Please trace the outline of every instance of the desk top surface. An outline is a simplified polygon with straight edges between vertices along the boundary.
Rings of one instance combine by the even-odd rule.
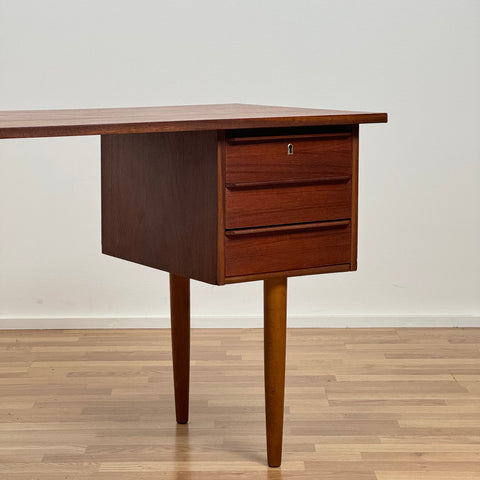
[[[218,104],[214,105],[193,105],[149,107],[88,109],[0,111],[0,138],[16,138],[62,136],[187,131],[274,127],[311,126],[342,124],[377,123],[387,121],[387,113],[376,113],[302,108],[241,104]]]

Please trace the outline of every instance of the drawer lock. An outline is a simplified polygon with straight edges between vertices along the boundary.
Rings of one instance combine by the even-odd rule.
[[[293,155],[293,144],[289,144],[288,143],[287,148],[288,155]]]

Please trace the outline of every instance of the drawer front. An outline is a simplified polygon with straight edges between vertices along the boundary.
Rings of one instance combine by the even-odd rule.
[[[313,268],[317,267],[350,263],[351,249],[351,227],[349,221],[338,221],[304,225],[292,225],[284,227],[275,227],[226,231],[225,244],[225,273],[228,277]]]
[[[225,198],[225,227],[229,229],[262,226],[325,221],[350,218],[352,213],[352,191],[351,180],[341,182],[271,188],[226,189]]]
[[[273,186],[286,183],[291,185],[300,182],[306,182],[317,183],[321,181],[350,178],[352,174],[352,135],[348,133],[333,133],[307,136],[300,135],[271,137],[227,138],[226,150],[226,188],[245,188],[253,185],[260,186]]]

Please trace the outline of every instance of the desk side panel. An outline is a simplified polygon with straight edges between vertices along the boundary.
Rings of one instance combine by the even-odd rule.
[[[109,255],[183,276],[211,283],[217,283],[217,132],[213,131],[201,132],[178,132],[143,134],[103,135],[101,143],[102,173],[102,252]]]
[[[358,199],[359,181],[358,177],[359,173],[359,126],[355,125],[353,128],[352,145],[352,202],[351,225],[351,255],[350,270],[355,271],[357,270],[358,220]]]

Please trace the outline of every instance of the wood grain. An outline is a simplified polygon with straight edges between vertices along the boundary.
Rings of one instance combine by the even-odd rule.
[[[387,114],[303,108],[239,104],[219,104],[215,105],[197,105],[146,107],[49,110],[0,111],[0,138],[42,137],[57,136],[118,134],[208,130],[220,130],[240,128],[275,127],[291,127],[295,126],[349,124],[387,122]]]
[[[263,353],[263,331],[259,329],[192,329],[191,423],[184,425],[175,424],[170,334],[169,330],[45,330],[0,331],[0,478],[7,480],[220,480],[378,480],[475,480],[479,479],[480,329],[409,329],[288,329],[283,456],[281,469],[267,468],[265,442]]]
[[[309,268],[288,270],[288,277],[296,276],[313,275],[318,274],[342,272],[350,271],[350,264],[340,264],[338,265]],[[225,284],[254,281],[262,280],[266,278],[273,278],[278,276],[278,272],[269,272],[271,273],[254,274],[239,276],[234,276],[225,278]]]
[[[267,235],[273,234],[284,233],[318,231],[336,229],[340,227],[348,227],[350,224],[350,220],[335,220],[337,221],[321,222],[316,222],[300,224],[295,224],[279,225],[263,227],[245,228],[228,230],[224,233],[228,237],[239,237]]]
[[[190,372],[190,279],[172,274],[170,274],[170,301],[171,323],[172,351],[172,359],[174,382],[175,404],[176,419],[178,424],[184,424],[188,422],[189,414],[189,394]]]
[[[224,131],[218,131],[217,134],[217,212],[217,284],[221,285],[225,284],[225,255],[224,250],[225,220],[225,152],[226,148],[225,133]]]
[[[351,269],[353,271],[357,270],[358,239],[358,216],[359,176],[359,129],[357,125],[352,128],[353,132],[352,141],[352,167],[351,196],[352,200],[351,205]]]
[[[264,360],[265,382],[265,401],[268,465],[272,467],[279,467],[281,463],[282,453],[284,410],[285,376],[286,345],[287,303],[287,277],[281,277],[264,280]]]
[[[350,218],[352,214],[352,183],[348,181],[342,181],[338,183],[332,183],[301,186],[284,186],[276,188],[269,188],[237,190],[226,189],[225,198],[225,227],[229,229],[263,226],[325,221]]]
[[[351,253],[350,249],[351,233],[349,220],[341,222],[326,222],[312,225],[308,224],[287,226],[270,229],[264,228],[239,231],[237,235],[232,235],[235,231],[226,233],[225,241],[225,265],[226,277],[273,272],[279,272],[289,275],[288,270],[295,270],[349,263]]]
[[[210,283],[217,283],[218,196],[217,173],[217,132],[177,132],[168,133],[102,136],[102,243],[103,253],[182,276]]]
[[[349,131],[340,133],[328,133],[303,136],[293,135],[261,136],[246,138],[239,137],[227,138],[226,159],[226,187],[244,183],[250,184],[266,182],[289,182],[343,176],[351,177],[352,171],[352,137]],[[289,156],[287,147],[290,143],[293,147],[293,154]]]

